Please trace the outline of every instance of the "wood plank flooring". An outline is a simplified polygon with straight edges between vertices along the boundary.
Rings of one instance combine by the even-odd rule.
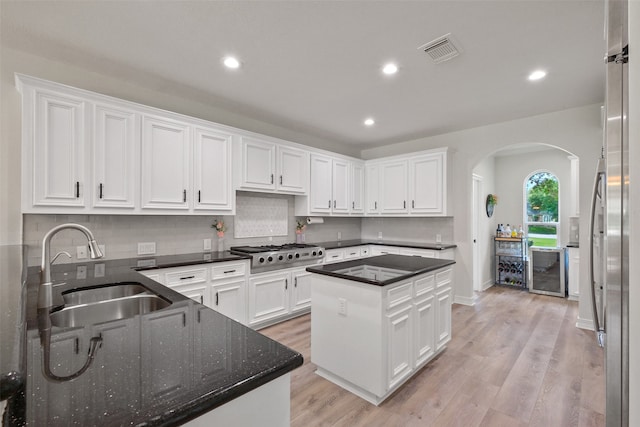
[[[595,427],[604,425],[604,353],[595,343],[594,333],[575,328],[578,311],[577,303],[559,298],[532,294],[519,290],[500,287],[494,287],[478,295],[479,299],[474,307],[454,305],[452,313],[453,338],[445,351],[378,407],[374,406],[315,374],[315,367],[311,362],[310,335],[310,314],[261,330],[266,335],[300,352],[305,358],[304,365],[292,372],[291,401],[291,427],[327,426],[433,426],[496,427],[529,426],[561,427],[576,426]]]

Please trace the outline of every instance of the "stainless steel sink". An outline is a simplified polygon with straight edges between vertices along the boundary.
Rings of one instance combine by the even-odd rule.
[[[135,295],[83,304],[67,306],[50,314],[51,325],[61,327],[74,327],[128,318],[138,315],[152,312],[171,306],[170,302],[158,296],[142,293]]]
[[[146,293],[152,296],[152,293],[146,288],[140,284],[135,282],[125,282],[121,283],[109,284],[94,287],[68,291],[62,294],[66,307],[74,305],[87,304]]]

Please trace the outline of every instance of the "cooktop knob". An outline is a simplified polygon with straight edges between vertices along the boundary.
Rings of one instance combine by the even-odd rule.
[[[265,258],[264,257],[260,257],[259,259],[259,263],[263,263],[265,262]]]
[[[296,253],[295,256],[296,258],[300,258],[300,254],[298,253]]]
[[[323,255],[323,251],[321,249],[318,253],[318,256],[322,256]]]
[[[293,259],[293,254],[289,253],[291,254],[288,254],[288,258],[289,260]]]
[[[278,260],[282,261],[284,258],[284,256],[283,255],[279,255],[278,258]]]
[[[270,256],[267,258],[268,262],[272,262],[273,260],[273,258],[274,257]]]
[[[316,250],[315,252],[314,250],[312,253],[313,256],[316,256],[317,254]]]

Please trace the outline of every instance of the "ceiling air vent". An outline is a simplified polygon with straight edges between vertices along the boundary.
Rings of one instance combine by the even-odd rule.
[[[417,48],[427,53],[435,63],[440,63],[453,58],[459,55],[460,51],[453,42],[453,38],[450,33],[449,33]]]

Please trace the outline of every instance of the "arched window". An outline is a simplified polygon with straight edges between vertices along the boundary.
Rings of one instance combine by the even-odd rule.
[[[524,215],[525,219],[525,229],[529,240],[533,242],[533,246],[540,247],[558,247],[559,223],[559,189],[558,180],[556,176],[548,172],[536,172],[529,176],[525,182],[525,211]]]

